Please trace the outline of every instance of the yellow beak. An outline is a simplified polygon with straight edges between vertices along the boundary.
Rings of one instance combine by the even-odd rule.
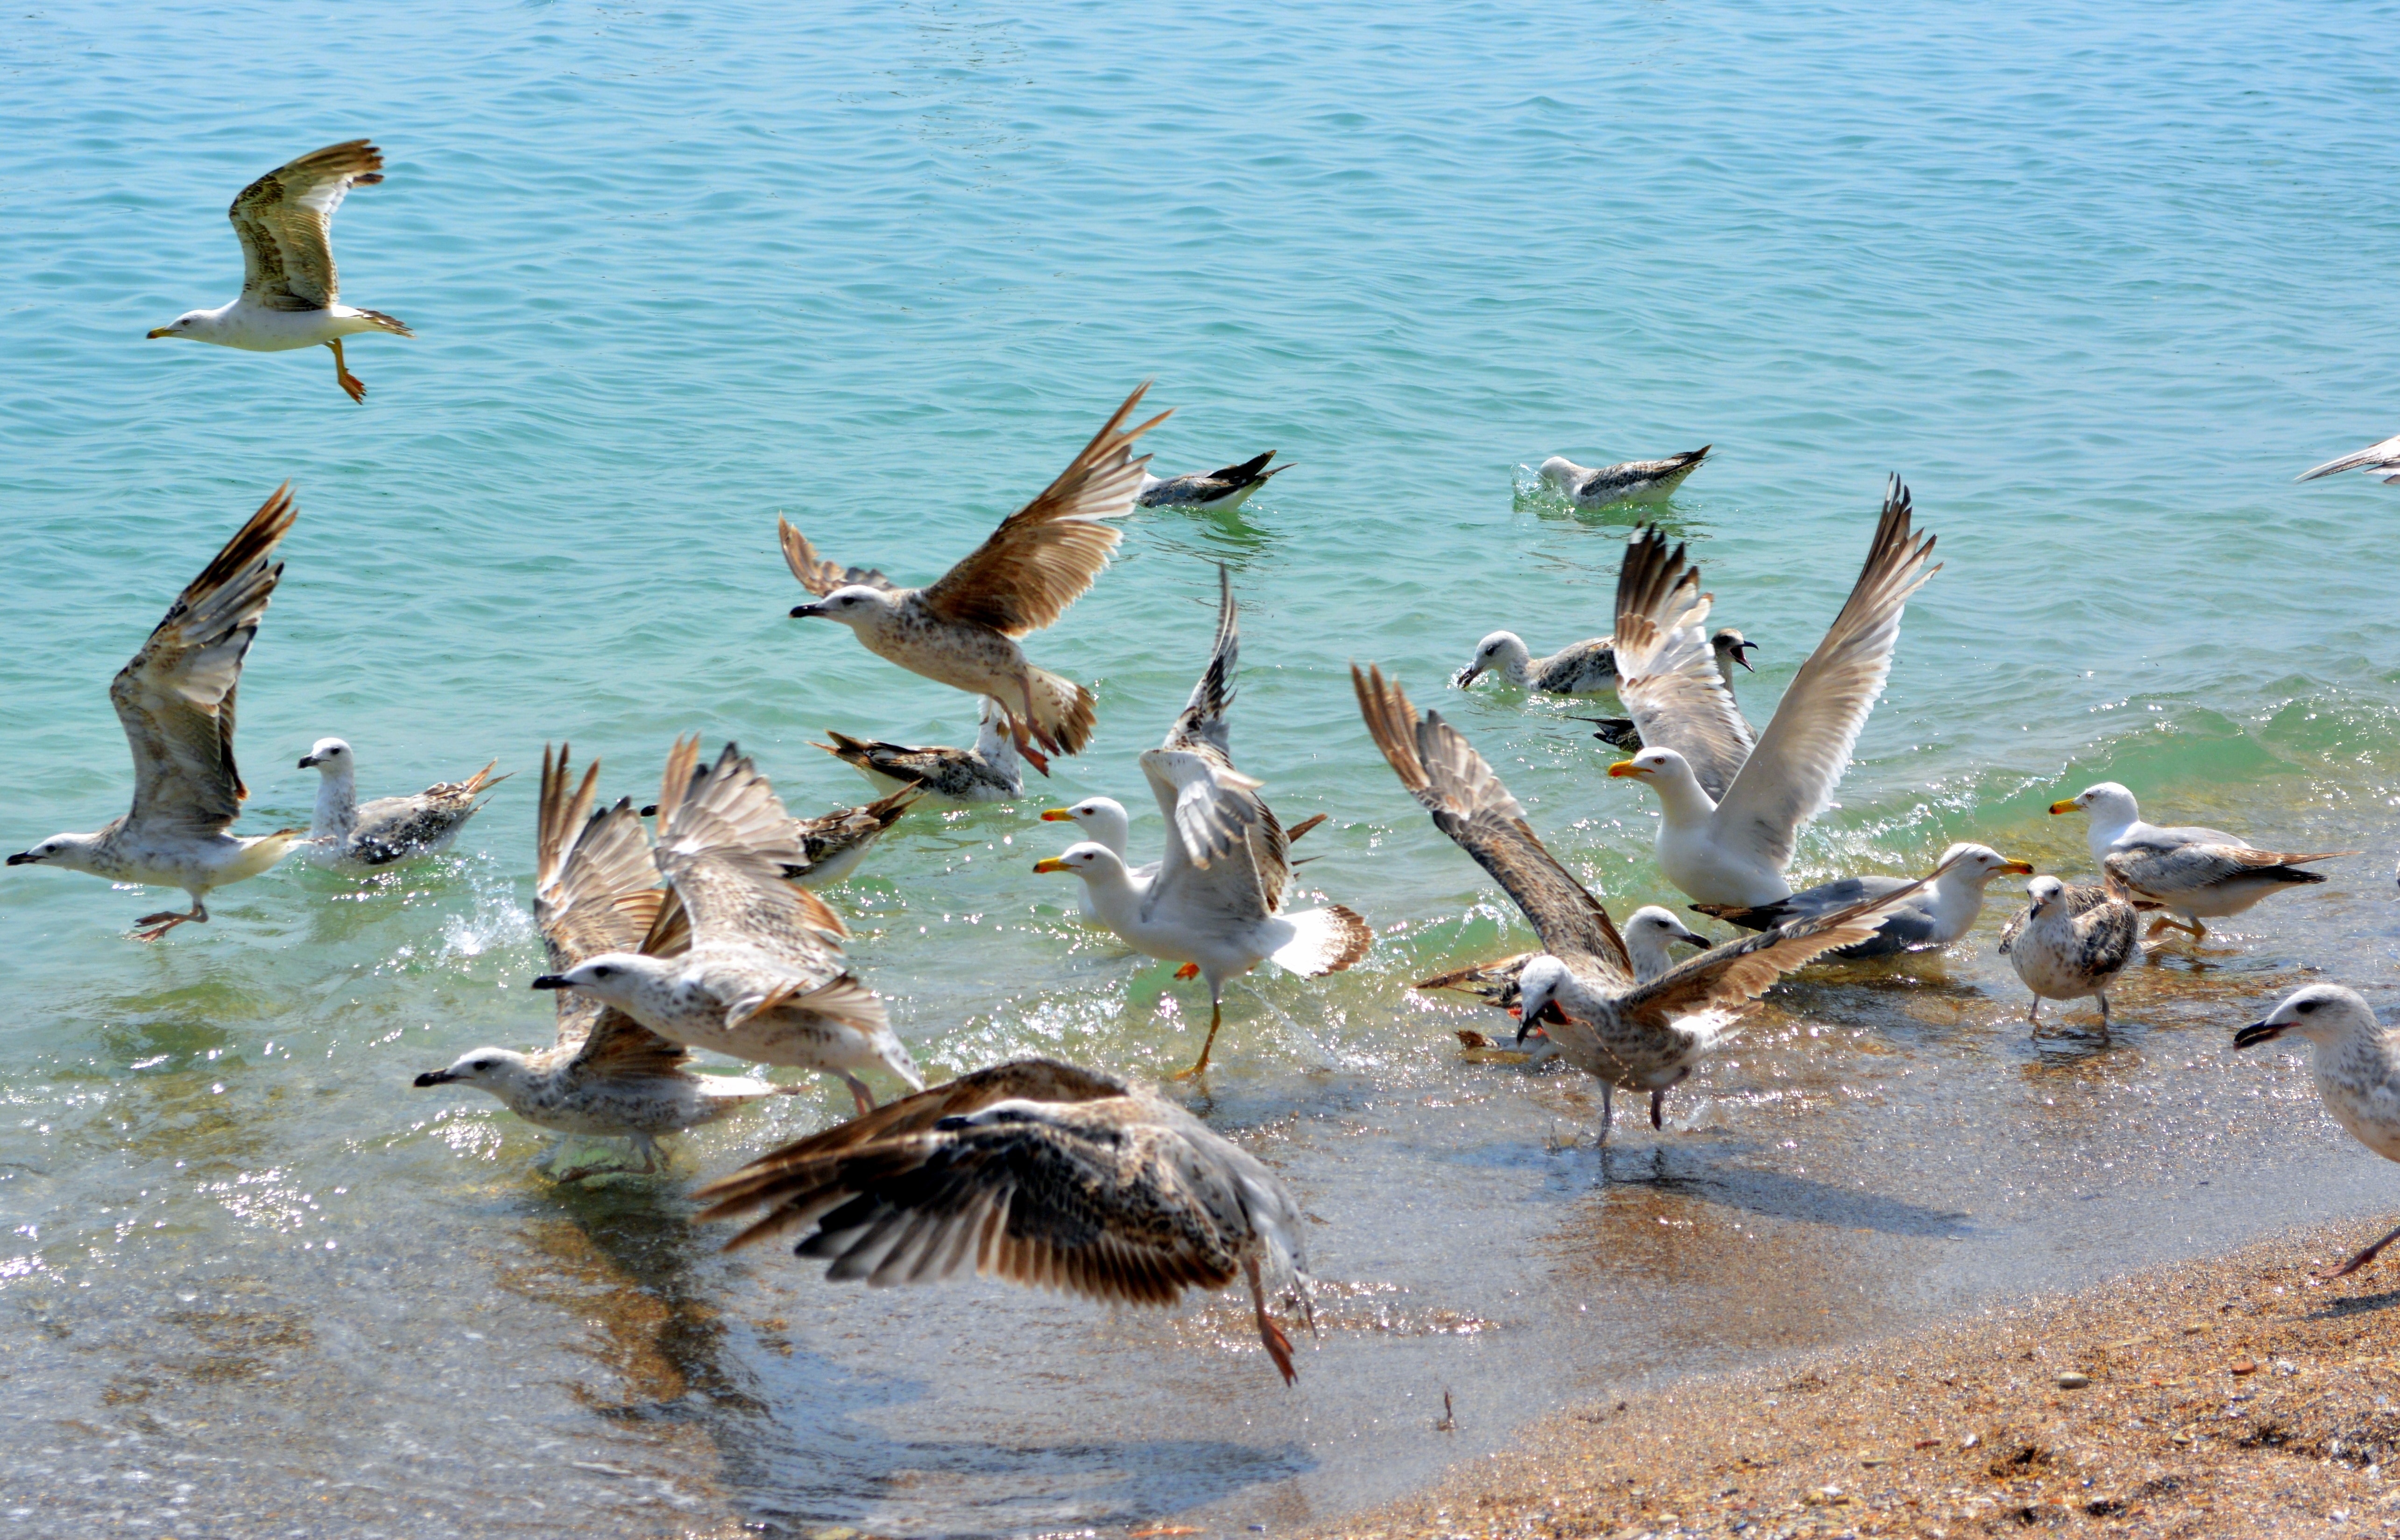
[[[2071,798],[2053,802],[2049,809],[2050,813],[2055,815],[2067,813],[2078,811],[2078,803]]]
[[[1630,760],[1613,763],[1608,769],[1607,773],[1612,777],[1643,777],[1652,772]]]
[[[146,339],[156,339],[169,336],[172,334],[172,327],[162,327],[149,331],[146,334]]]
[[[1040,814],[1042,820],[1048,822],[1071,821],[1074,815],[1067,809],[1049,809]]]
[[[2029,863],[2012,860],[2007,862],[1998,870],[2001,872],[2030,876],[2035,874],[2035,867]]]
[[[1036,874],[1048,874],[1070,871],[1072,869],[1065,860],[1054,857],[1038,860],[1032,869]]]

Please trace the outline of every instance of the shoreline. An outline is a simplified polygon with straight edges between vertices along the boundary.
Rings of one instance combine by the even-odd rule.
[[[2400,1525],[2400,1264],[2383,1263],[2330,1286],[2310,1281],[2381,1232],[2356,1221],[2290,1232],[2213,1258],[2157,1267],[2073,1293],[2034,1296],[1956,1321],[1617,1397],[1553,1413],[1522,1429],[1507,1450],[1453,1467],[1420,1493],[1308,1533],[1360,1540],[1402,1536],[1610,1536],[1989,1535],[2034,1531],[2179,1537],[2387,1533]]]

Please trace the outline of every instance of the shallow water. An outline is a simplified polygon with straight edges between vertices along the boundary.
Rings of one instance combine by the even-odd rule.
[[[1027,21],[961,7],[635,8],[567,3],[488,8],[51,7],[0,27],[0,356],[7,360],[0,718],[12,772],[7,849],[119,811],[128,777],[103,687],[190,572],[287,475],[304,510],[240,697],[251,830],[306,820],[314,738],[350,737],[371,795],[460,775],[496,755],[514,772],[457,856],[365,885],[293,867],[216,895],[213,923],[140,948],[121,933],[161,897],[40,870],[7,875],[0,1358],[10,1383],[5,1515],[21,1533],[1018,1533],[1156,1520],[1276,1530],[1392,1494],[1576,1398],[2221,1247],[2298,1219],[2383,1220],[2395,1185],[2318,1112],[2296,1060],[2230,1053],[2230,1030],[2303,976],[2395,985],[2393,491],[2288,477],[2392,430],[2388,358],[2393,8],[2196,5],[2096,20],[2067,7],[1492,7],[1336,17],[1226,4],[1206,20],[1082,6]],[[1037,806],[1100,790],[1141,805],[1134,754],[1162,732],[1205,655],[1217,560],[1246,606],[1237,753],[1288,820],[1329,811],[1304,877],[1384,933],[1348,975],[1235,985],[1206,1114],[1282,1170],[1310,1209],[1322,1332],[1282,1391],[1232,1298],[1151,1317],[982,1285],[911,1295],[834,1289],[781,1255],[719,1257],[679,1192],[847,1106],[822,1091],[685,1141],[674,1180],[560,1190],[531,1172],[543,1139],[487,1105],[407,1083],[473,1044],[547,1040],[529,920],[533,770],[545,740],[605,758],[609,790],[647,797],[675,733],[739,737],[801,811],[864,790],[807,743],[821,729],[962,742],[971,707],[785,614],[779,510],[837,557],[929,578],[1047,479],[1135,380],[1155,375],[1160,466],[1205,470],[1272,446],[1298,466],[1235,516],[1140,515],[1099,585],[1031,650],[1100,690],[1098,742],[1017,811],[910,820],[840,893],[866,972],[930,1073],[1038,1050],[1151,1074],[1189,1059],[1202,995],[1077,927]],[[1575,514],[1533,490],[1524,464],[1657,454],[1708,442],[1718,451],[1660,515],[1698,544],[1722,618],[1761,642],[1760,717],[1839,603],[1889,469],[1906,475],[1948,566],[1910,608],[1897,671],[1804,872],[1919,868],[1956,837],[2079,871],[2081,827],[2041,808],[2097,778],[2126,780],[2155,811],[2360,857],[2127,982],[2116,1038],[2028,1036],[1991,912],[1948,958],[1824,973],[1779,994],[1652,1133],[1635,1118],[1593,1150],[1595,1102],[1574,1079],[1461,1065],[1449,1032],[1478,1014],[1404,992],[1424,973],[1523,943],[1502,897],[1400,792],[1359,729],[1343,666],[1373,658],[1462,723],[1561,853],[1624,908],[1668,897],[1647,854],[1652,811],[1561,703],[1441,683],[1500,624],[1546,649],[1601,630],[1630,514]],[[417,328],[351,350],[369,404],[338,395],[324,360],[143,343],[142,332],[232,289],[225,200],[279,158],[367,131],[391,162],[339,215],[345,293]]]

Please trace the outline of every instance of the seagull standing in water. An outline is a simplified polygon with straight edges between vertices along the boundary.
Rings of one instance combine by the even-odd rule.
[[[658,1138],[716,1121],[762,1097],[798,1090],[750,1078],[692,1073],[687,1050],[654,1034],[614,1007],[575,991],[558,992],[554,1045],[533,1055],[487,1046],[461,1055],[448,1069],[419,1074],[415,1086],[470,1085],[494,1096],[527,1123],[566,1136],[626,1138],[649,1173],[662,1165]],[[671,957],[689,946],[689,931],[680,911],[666,912],[647,830],[628,799],[594,812],[597,762],[587,770],[580,787],[572,790],[566,750],[554,758],[545,748],[538,826],[536,916],[552,971],[564,971],[598,953],[638,950]],[[586,1168],[562,1179],[593,1174]]]
[[[336,362],[337,382],[353,402],[362,402],[367,388],[346,369],[342,338],[370,331],[412,337],[410,329],[392,316],[339,303],[336,267],[330,248],[330,222],[350,187],[381,183],[382,154],[364,139],[318,149],[258,178],[237,196],[227,213],[245,253],[243,290],[235,300],[213,309],[193,310],[146,334],[150,339],[185,338],[249,351],[273,352],[322,345],[330,349]]]
[[[320,738],[297,767],[319,770],[320,782],[307,843],[307,856],[314,864],[353,872],[369,871],[447,849],[465,824],[484,804],[484,793],[508,776],[491,777],[494,760],[462,783],[440,783],[416,795],[374,799],[362,805],[357,799],[355,754],[346,740]]]
[[[1594,508],[1631,501],[1657,501],[1667,497],[1704,461],[1713,445],[1704,445],[1698,449],[1657,459],[1630,461],[1597,468],[1581,466],[1561,456],[1549,457],[1539,468],[1540,479],[1579,507]]]
[[[1539,1025],[1569,1061],[1602,1082],[1604,1140],[1613,1119],[1613,1092],[1619,1088],[1648,1091],[1653,1127],[1662,1126],[1664,1096],[1732,1035],[1738,1015],[1783,974],[1831,950],[1869,939],[1886,912],[1909,899],[1923,884],[1711,949],[1645,982],[1637,979],[1629,951],[1601,903],[1541,845],[1519,804],[1479,754],[1435,712],[1419,715],[1401,690],[1374,669],[1362,673],[1353,664],[1353,682],[1370,734],[1404,785],[1447,835],[1498,880],[1534,929],[1543,947],[1520,968],[1520,1037]]]
[[[1240,1278],[1247,1283],[1260,1341],[1288,1384],[1296,1378],[1289,1339],[1268,1312],[1269,1283],[1289,1284],[1305,1319],[1309,1310],[1303,1218],[1294,1195],[1264,1165],[1149,1087],[1057,1061],[1033,1057],[975,1071],[778,1150],[699,1190],[710,1221],[765,1212],[728,1243],[729,1250],[806,1228],[795,1255],[827,1261],[827,1279],[878,1287],[941,1281],[970,1273],[1139,1306],[1169,1306],[1188,1288],[1219,1289]]]
[[[257,876],[274,865],[307,831],[293,826],[255,838],[228,833],[248,795],[234,758],[235,699],[243,662],[284,567],[272,558],[297,513],[287,484],[271,496],[179,596],[139,651],[114,677],[109,695],[131,750],[136,781],[130,811],[96,833],[60,833],[7,858],[7,865],[46,865],[84,872],[115,882],[182,888],[193,901],[189,912],[162,911],[141,917],[134,938],[153,942],[179,924],[208,921],[204,900],[211,891]]]
[[[1622,598],[1616,638],[1621,698],[1631,712],[1645,747],[1609,768],[1611,776],[1637,778],[1658,791],[1662,815],[1656,844],[1661,869],[1670,881],[1698,903],[1751,906],[1773,904],[1792,893],[1784,876],[1800,829],[1829,803],[1869,713],[1887,682],[1905,602],[1940,567],[1927,565],[1936,538],[1913,534],[1910,495],[1894,477],[1861,576],[1823,639],[1797,673],[1754,747],[1720,675],[1713,649],[1701,629],[1710,601],[1706,596],[1662,625],[1654,613],[1627,613]]]
[[[2197,939],[2207,934],[2199,920],[2237,915],[2275,892],[2327,881],[2324,874],[2299,869],[2306,864],[2360,853],[2351,851],[2300,854],[2258,850],[2234,835],[2197,826],[2162,827],[2143,822],[2134,795],[2120,784],[2103,782],[2050,807],[2052,814],[2089,811],[2089,846],[2112,887],[2168,910],[2153,921],[2148,934],[2153,937],[2169,928],[2185,930]]]
[[[1040,496],[1005,520],[979,548],[931,586],[900,589],[879,570],[844,567],[820,558],[809,541],[788,522],[778,519],[783,552],[795,578],[818,599],[791,609],[793,618],[823,618],[848,625],[866,648],[913,673],[1002,703],[1020,753],[1046,775],[1045,751],[1067,756],[1081,752],[1094,726],[1095,699],[1087,688],[1031,665],[1015,639],[1050,625],[1091,585],[1123,536],[1115,521],[1130,511],[1149,457],[1131,455],[1133,442],[1169,415],[1164,413],[1128,429],[1124,425],[1149,387],[1137,388],[1068,467]]]
[[[1129,854],[1130,816],[1123,805],[1110,797],[1086,797],[1070,806],[1045,810],[1040,816],[1046,822],[1074,822],[1084,839],[1101,844],[1128,864],[1127,879],[1137,892],[1145,892],[1161,866],[1157,860],[1132,866]],[[1316,813],[1286,830],[1287,844],[1295,843],[1306,833],[1327,821],[1329,814]],[[1079,913],[1087,923],[1101,924],[1089,886],[1079,888]]]
[[[2400,1044],[2378,1021],[2365,999],[2348,988],[2316,984],[2292,993],[2265,1018],[2240,1029],[2233,1043],[2238,1050],[2294,1034],[2308,1041],[2312,1076],[2325,1110],[2360,1142],[2387,1160],[2400,1161]],[[2362,1250],[2325,1279],[2340,1278],[2364,1268],[2400,1235],[2397,1228]]]
[[[2044,998],[2066,1001],[2093,996],[2098,1001],[2104,1036],[2110,1023],[2107,989],[2139,955],[2136,915],[2131,905],[2100,887],[2067,885],[2055,877],[2035,877],[2026,887],[2032,903],[2005,927],[1998,947],[2034,997],[2027,1022],[2039,1028],[2039,1007]]]
[[[1138,887],[1122,854],[1097,841],[1078,841],[1059,856],[1035,863],[1036,873],[1070,873],[1082,879],[1099,920],[1139,953],[1184,964],[1178,977],[1205,976],[1211,998],[1211,1023],[1197,1062],[1175,1078],[1190,1078],[1206,1070],[1220,1022],[1223,985],[1265,961],[1304,977],[1346,970],[1369,950],[1372,932],[1361,916],[1340,905],[1289,914],[1283,907],[1289,883],[1289,837],[1257,791],[1261,783],[1236,770],[1231,762],[1229,715],[1238,658],[1237,613],[1227,570],[1220,566],[1220,616],[1209,663],[1160,748],[1146,752],[1139,760],[1166,824],[1165,851],[1156,876]]]

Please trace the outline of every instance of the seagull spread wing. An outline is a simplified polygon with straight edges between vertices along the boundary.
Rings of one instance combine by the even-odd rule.
[[[1405,786],[1431,813],[1437,825],[1499,881],[1534,927],[1548,952],[1574,970],[1622,986],[1633,983],[1632,968],[1621,939],[1601,903],[1547,851],[1528,825],[1521,807],[1471,745],[1435,712],[1418,713],[1399,688],[1372,667],[1363,674],[1353,664],[1354,686],[1370,735]]]
[[[337,275],[330,245],[330,222],[350,186],[381,182],[381,153],[364,139],[329,146],[302,157],[256,179],[236,197],[227,213],[245,252],[244,293],[267,308],[287,311],[323,310],[337,302]]]
[[[1711,600],[1698,591],[1699,572],[1686,560],[1684,545],[1670,547],[1664,536],[1646,526],[1629,545],[1620,568],[1612,640],[1620,698],[1632,716],[1643,745],[1671,749],[1683,756],[1711,798],[1722,798],[1753,749],[1753,732],[1725,686],[1703,629]]]
[[[807,858],[793,838],[793,822],[765,778],[730,743],[710,770],[695,778],[699,743],[693,738],[677,743],[662,780],[657,859],[689,920],[695,947],[725,942],[757,948],[814,980],[838,969],[838,943],[846,931],[838,917],[819,897],[784,880],[785,869],[804,865]]]
[[[1167,825],[1159,872],[1142,896],[1145,918],[1193,907],[1222,919],[1262,920],[1276,910],[1289,879],[1288,838],[1256,791],[1259,782],[1237,771],[1211,748],[1159,749],[1145,752],[1139,760]]]
[[[233,756],[237,688],[242,664],[283,568],[271,558],[297,514],[288,484],[278,489],[180,595],[144,644],[113,680],[109,694],[132,752],[136,786],[127,825],[186,838],[215,837],[233,823],[247,794]]]
[[[1891,480],[1874,542],[1850,595],[1819,646],[1800,668],[1752,754],[1721,799],[1712,825],[1719,840],[1780,867],[1788,863],[1798,829],[1829,803],[1870,711],[1888,679],[1906,599],[1940,567],[1926,565],[1936,538],[1914,537],[1910,494],[1895,475]]]
[[[657,923],[667,892],[661,884],[647,829],[628,798],[594,812],[598,763],[591,764],[579,785],[573,783],[565,746],[553,756],[545,746],[538,823],[536,923],[543,937],[551,972],[564,972],[593,955],[640,950]],[[609,1018],[648,1035],[629,1018],[578,990],[557,991],[557,1045],[586,1044],[589,1052],[601,1051],[591,1043]]]
[[[1135,439],[1169,415],[1163,413],[1129,429],[1123,426],[1149,387],[1138,387],[1060,475],[1034,499],[1004,521],[981,546],[922,593],[922,601],[935,615],[954,622],[980,624],[1015,637],[1050,625],[1092,584],[1121,538],[1121,528],[1111,522],[1131,511],[1149,458],[1130,453]]]
[[[1214,646],[1208,663],[1162,744],[1166,749],[1185,749],[1206,744],[1222,755],[1230,755],[1229,712],[1234,697],[1239,655],[1238,611],[1231,591],[1229,570],[1220,563],[1220,612]]]
[[[805,589],[822,598],[845,586],[862,585],[897,593],[897,587],[880,570],[841,566],[819,557],[811,544],[796,527],[779,516],[779,540],[789,569]]]
[[[2303,482],[2357,470],[2384,476],[2386,483],[2400,482],[2400,474],[2386,474],[2400,471],[2400,437],[2394,437],[2312,468],[2295,479]]]

